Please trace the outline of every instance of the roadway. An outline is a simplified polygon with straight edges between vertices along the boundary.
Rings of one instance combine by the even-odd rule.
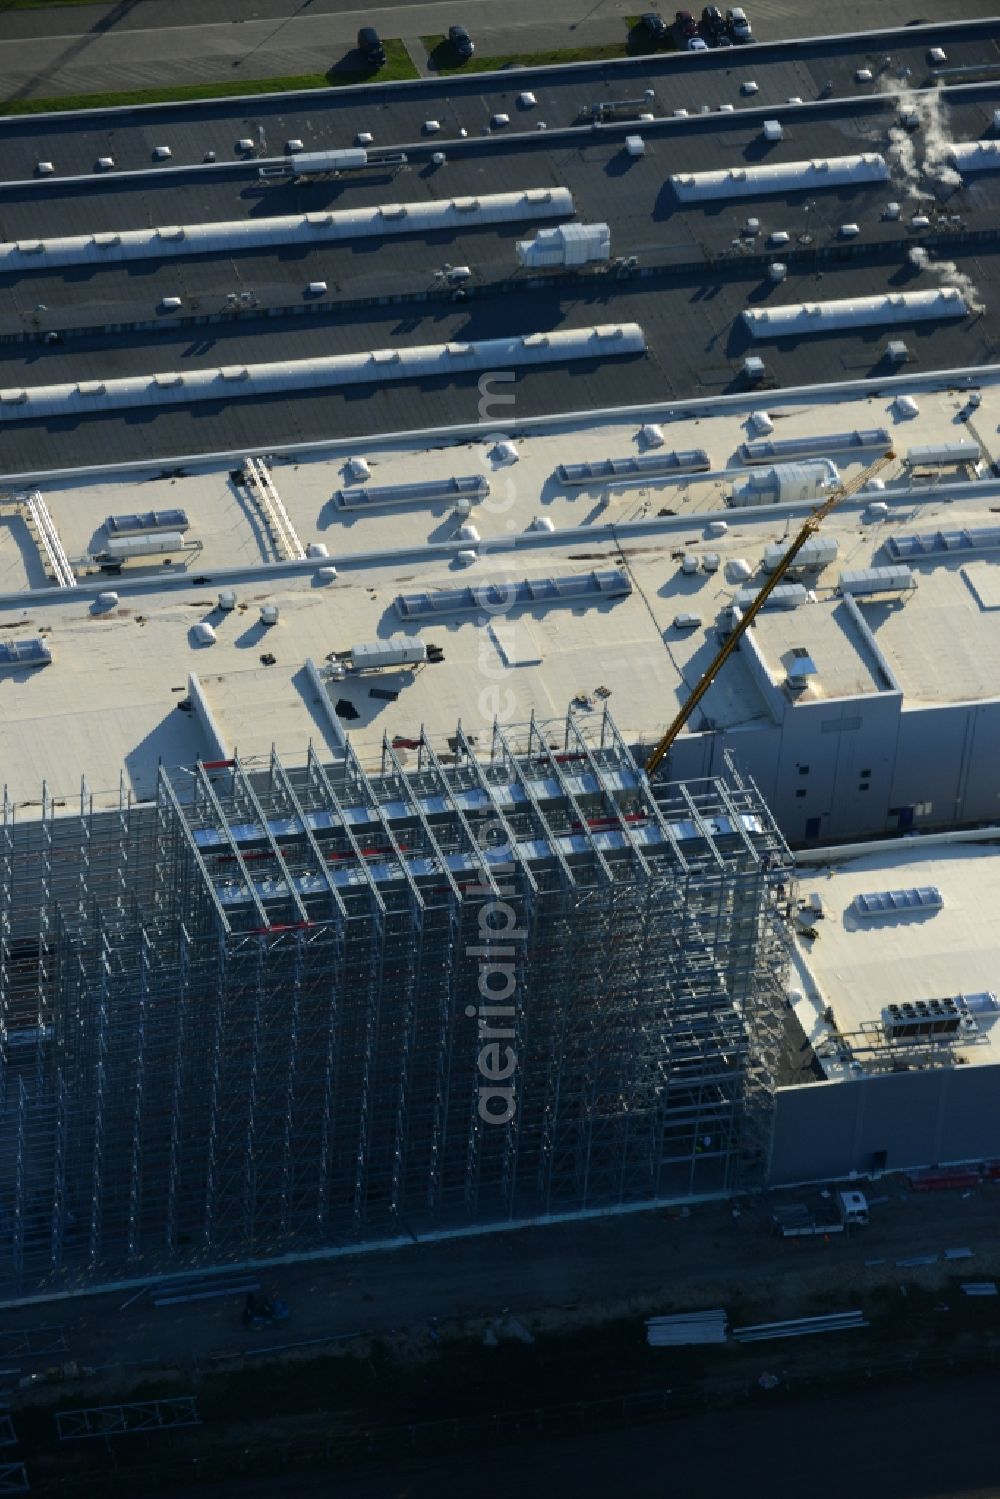
[[[536,0],[508,0],[500,7],[483,0],[405,0],[393,5],[357,6],[346,0],[254,0],[250,11],[242,0],[119,0],[119,4],[59,6],[7,10],[0,14],[0,97],[13,100],[314,74],[342,60],[353,45],[359,24],[375,24],[386,37],[401,36],[419,70],[427,72],[427,56],[420,39],[460,20],[473,32],[481,57],[555,49],[593,47],[625,39],[625,17],[640,8],[630,0],[547,0],[542,16]],[[803,7],[792,0],[760,0],[749,8],[757,37],[762,41],[870,28],[874,14],[864,0],[830,0],[822,6]],[[914,0],[885,0],[876,13],[879,26],[888,27],[925,19],[941,24],[992,15],[990,0],[936,0],[932,8]]]

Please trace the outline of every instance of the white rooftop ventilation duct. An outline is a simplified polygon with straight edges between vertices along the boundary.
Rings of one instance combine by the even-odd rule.
[[[822,189],[889,180],[889,170],[885,160],[878,152],[864,154],[741,167],[673,175],[669,180],[678,199],[684,203],[802,191],[813,192]]]
[[[741,314],[746,326],[754,338],[778,338],[889,324],[906,324],[923,320],[965,317],[969,309],[960,291],[952,286],[937,290],[913,292],[841,300],[747,309]]]
[[[314,152],[296,152],[290,156],[289,164],[293,173],[298,176],[320,175],[347,170],[357,170],[365,168],[368,164],[368,152],[360,147],[352,147]]]
[[[533,240],[517,241],[517,256],[520,265],[525,268],[570,267],[611,260],[610,228],[607,223],[580,224],[572,223],[539,231]]]
[[[310,247],[324,242],[460,229],[487,224],[557,218],[574,214],[574,201],[568,189],[558,187],[423,203],[391,204],[345,210],[316,212],[268,218],[236,220],[17,241],[0,245],[0,273],[21,269],[40,270],[80,264],[103,265],[146,259],[164,260],[181,256],[236,252],[285,245]],[[601,226],[567,226],[579,229]]]
[[[389,348],[351,354],[242,366],[157,373],[81,384],[67,383],[0,390],[0,420],[28,420],[41,417],[179,404],[210,400],[225,401],[304,389],[440,377],[483,370],[567,363],[576,360],[601,360],[646,351],[644,333],[637,323],[590,325],[581,328],[482,341]]]
[[[839,481],[839,471],[829,458],[795,463],[777,464],[750,470],[739,480],[734,481],[730,502],[734,508],[749,507],[775,503],[797,503],[814,500]]]

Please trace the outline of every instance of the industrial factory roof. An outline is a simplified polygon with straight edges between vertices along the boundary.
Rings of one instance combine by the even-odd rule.
[[[34,801],[42,778],[62,796],[79,781],[149,795],[157,768],[235,749],[248,756],[350,733],[366,755],[389,736],[487,731],[494,716],[562,715],[567,701],[608,698],[628,738],[652,740],[712,658],[723,613],[742,586],[759,587],[764,550],[792,533],[810,500],[750,512],[726,508],[751,443],[770,433],[776,461],[833,458],[847,478],[891,441],[899,455],[885,475],[884,516],[848,501],[824,529],[838,556],[785,597],[801,607],[764,613],[690,726],[769,724],[802,650],[813,668],[796,702],[898,692],[909,705],[990,698],[1000,677],[992,511],[1000,387],[984,375],[980,406],[923,375],[993,361],[998,343],[1000,170],[958,178],[949,145],[990,135],[998,81],[926,93],[930,33],[905,31],[886,38],[788,45],[527,75],[0,123],[0,657],[0,765],[15,799]],[[516,241],[568,219],[610,225],[612,263],[538,274],[518,270]],[[444,659],[413,667],[330,675],[335,655],[403,630],[439,647]],[[181,510],[160,553],[141,543],[115,579],[94,559],[111,545],[108,516]],[[1000,24],[949,28],[948,61],[980,64]],[[905,449],[964,440],[982,463],[905,464]],[[739,196],[681,203],[675,183],[704,173]],[[303,178],[302,153],[349,149],[354,166]],[[907,582],[891,591],[839,577],[889,566]],[[895,401],[891,376],[912,379],[917,416]],[[764,358],[761,386],[749,393],[744,358]],[[839,395],[791,388],[868,379]],[[258,621],[262,603],[277,605],[277,623]],[[254,478],[244,456],[270,454]],[[46,592],[51,576],[80,585]]]
[[[566,289],[520,290],[446,306],[365,307],[347,319],[302,316],[174,329],[156,336],[139,330],[112,338],[68,339],[63,348],[16,345],[0,348],[0,388],[17,391],[37,385],[92,383],[188,370],[194,372],[350,354],[370,355],[374,350],[508,338],[512,334],[570,333],[609,321],[640,326],[647,351],[519,370],[504,394],[513,395],[518,420],[572,410],[696,397],[705,401],[746,390],[742,359],[762,346],[752,343],[740,316],[759,283],[759,272],[738,267],[722,269],[712,278],[641,277],[609,295],[603,279]],[[232,386],[219,401],[144,410],[141,420],[129,411],[24,421],[16,404],[2,406],[4,471],[28,474],[56,467],[102,467],[109,463],[323,440],[333,432],[349,437],[477,421],[481,408],[479,370],[413,379],[373,380],[346,389],[321,385],[302,393],[242,394]],[[765,371],[781,371],[783,386],[871,377],[888,378],[898,371],[886,352],[891,339],[902,339],[910,355],[907,372],[987,363],[996,351],[993,314],[962,319],[820,335],[764,346]],[[878,294],[900,266],[851,264],[789,279],[787,296],[809,301],[817,289],[847,297]],[[975,259],[980,292],[989,300],[998,256],[983,248]],[[906,278],[921,286],[927,275],[907,269]],[[764,400],[772,399],[773,381],[765,380]]]
[[[473,75],[403,84],[149,107],[125,113],[91,111],[81,119],[63,115],[4,119],[4,173],[9,179],[33,177],[39,160],[51,160],[58,175],[91,174],[102,157],[112,157],[117,171],[140,170],[154,164],[156,147],[168,146],[173,154],[156,162],[161,172],[183,163],[201,163],[211,150],[220,164],[244,156],[240,141],[263,142],[266,154],[280,154],[290,141],[300,140],[305,151],[354,145],[358,132],[374,133],[376,143],[420,141],[430,118],[441,123],[439,139],[450,140],[462,126],[475,136],[488,127],[510,132],[543,119],[552,130],[590,117],[593,104],[637,98],[658,114],[730,101],[736,107],[827,95],[864,97],[884,86],[886,78],[907,69],[910,86],[923,86],[932,79],[931,45],[945,46],[950,66],[981,65],[996,58],[997,20],[900,29],[859,36],[760,45],[751,54],[738,51],[636,57],[630,61],[573,68],[517,69],[486,77]],[[538,103],[525,107],[518,101],[526,89]],[[497,114],[508,114],[509,124],[491,126]],[[758,90],[742,92],[747,81],[757,83]]]
[[[790,535],[810,506],[803,502],[745,510],[725,508],[761,402],[574,418],[514,429],[512,445],[442,433],[275,456],[268,467],[278,508],[270,509],[242,477],[242,459],[43,482],[39,491],[78,588],[46,589],[46,545],[24,489],[7,485],[0,509],[0,640],[44,639],[53,661],[41,669],[14,662],[0,672],[0,758],[12,797],[33,801],[42,778],[63,795],[85,774],[94,790],[116,789],[120,765],[135,795],[151,793],[158,761],[178,766],[217,749],[190,701],[189,673],[197,674],[223,749],[249,755],[299,750],[310,735],[333,748],[346,730],[365,754],[377,755],[383,733],[411,739],[423,726],[440,741],[460,718],[469,732],[487,733],[494,716],[552,716],[576,696],[597,703],[607,689],[617,723],[632,741],[651,740],[696,681],[716,646],[718,621],[742,584],[730,564],[746,560],[758,587],[764,549]],[[792,648],[808,648],[818,672],[805,691],[809,700],[896,691],[915,704],[991,697],[1000,678],[990,530],[1000,487],[964,464],[941,468],[906,463],[907,448],[971,441],[959,392],[917,392],[918,418],[903,419],[882,392],[835,399],[820,392],[769,404],[773,443],[834,451],[844,477],[857,473],[872,451],[840,451],[850,433],[888,433],[898,449],[881,493],[844,502],[821,533],[837,543],[837,559],[807,580],[801,608],[767,612],[704,701],[704,714],[716,724],[751,726],[772,721],[755,660],[780,684]],[[317,683],[306,663],[325,673],[333,654],[402,631],[442,648],[443,661]],[[93,559],[108,548],[107,517],[178,509],[166,551],[127,559],[120,577],[108,576]],[[839,574],[871,567],[909,566],[917,587],[848,600],[838,589]],[[997,431],[1000,385],[983,386],[975,431]],[[709,467],[696,473],[670,472],[674,453]],[[279,606],[275,626],[258,622],[263,602]],[[238,594],[234,612],[215,607],[227,587]],[[199,644],[194,626],[212,624],[215,643]],[[455,505],[463,493],[474,497],[464,521]],[[477,592],[491,583],[512,588],[509,596]],[[884,518],[865,510],[872,498],[888,506]],[[696,613],[698,626],[678,629],[673,620]],[[328,554],[288,560],[318,543]],[[96,602],[100,590],[118,592],[115,604]],[[581,481],[579,464],[598,475]]]
[[[640,325],[646,353],[522,371],[513,386],[520,418],[627,401],[713,397],[745,388],[744,358],[761,354],[766,388],[898,372],[886,353],[890,337],[906,341],[911,371],[990,361],[997,345],[995,220],[1000,209],[1000,172],[978,170],[961,186],[947,146],[990,134],[997,83],[965,85],[922,99],[906,92],[928,84],[928,33],[902,32],[886,38],[778,46],[527,75],[128,112],[2,121],[0,220],[0,389],[8,392],[214,370],[574,330],[609,322]],[[302,441],[475,420],[479,372],[452,373],[362,381],[349,391],[323,386],[299,394],[230,385],[220,401],[105,413],[93,398],[72,418],[32,416],[33,401],[0,403],[5,470],[18,472]],[[516,241],[570,211],[578,223],[609,223],[612,264],[538,274],[517,269]],[[359,135],[371,135],[366,166],[304,180],[290,164],[301,152],[354,147]],[[757,191],[734,200],[682,203],[672,183],[695,173],[734,173]],[[750,325],[783,306],[863,305],[889,310],[863,326],[838,316]],[[949,29],[949,62],[980,62],[999,28],[994,23]],[[887,180],[817,168],[821,162],[877,158],[886,163]],[[942,316],[919,322],[899,296],[937,297]],[[590,105],[619,101],[620,112],[594,125]],[[646,154],[629,155],[624,136],[640,132]],[[941,287],[958,287],[969,313],[955,300],[946,306]],[[908,258],[917,243],[932,253],[921,267]]]
[[[824,914],[803,923],[817,935],[798,937],[795,1009],[829,1077],[852,1076],[851,1066],[840,1061],[823,1014],[829,1005],[839,1034],[858,1041],[863,1027],[880,1021],[883,1007],[930,1000],[996,994],[1000,969],[1000,934],[991,915],[1000,899],[1000,857],[995,844],[955,840],[951,835],[906,838],[848,858],[835,851],[827,862],[821,850],[799,858],[800,894],[808,900],[818,893]],[[970,1009],[977,1018],[977,1031],[961,1030],[953,1052],[969,1064],[1000,1062],[1000,1011],[974,999]],[[874,902],[856,901],[863,896],[888,897]],[[866,1053],[860,1047],[856,1057],[864,1065]]]

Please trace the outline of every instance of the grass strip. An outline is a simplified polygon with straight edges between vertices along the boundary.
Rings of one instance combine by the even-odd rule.
[[[427,52],[429,65],[433,72],[443,75],[501,70],[506,68],[550,66],[578,62],[609,60],[676,50],[672,34],[661,48],[652,48],[640,26],[640,15],[629,15],[625,18],[626,38],[620,42],[481,57],[477,54],[463,62],[456,57],[444,35],[434,34],[420,37]]]
[[[281,93],[291,91],[358,85],[373,82],[409,81],[418,78],[419,74],[401,41],[391,40],[384,43],[387,55],[386,63],[377,72],[336,65],[324,74],[179,85],[153,89],[66,96],[9,100],[0,102],[0,115],[27,115],[51,112],[64,112],[134,105],[199,101],[244,95]],[[82,0],[59,0],[59,3],[82,3]]]

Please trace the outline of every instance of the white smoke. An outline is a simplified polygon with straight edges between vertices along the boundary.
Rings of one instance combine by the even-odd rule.
[[[962,187],[963,179],[951,161],[952,138],[946,107],[939,87],[926,90],[891,90],[896,98],[899,122],[888,131],[888,155],[891,173],[900,187],[915,194],[926,193],[935,182],[949,188]],[[959,289],[971,313],[983,313],[986,309],[973,281],[954,261],[938,259],[922,246],[915,246],[908,253],[909,263],[918,271],[925,271],[942,283]],[[922,143],[922,156],[918,159],[917,142]]]
[[[924,143],[923,173],[934,180],[951,187],[962,187],[962,177],[951,162],[951,149],[954,144],[949,126],[946,107],[939,89],[935,88],[912,95],[915,102],[911,107],[916,110]]]
[[[945,104],[940,89],[894,91],[901,121],[891,127],[888,134],[888,152],[891,167],[903,187],[918,191],[924,182],[938,183],[953,188],[962,186],[962,177],[951,161],[951,149],[955,143],[952,138]],[[922,159],[918,161],[916,143],[919,138],[923,143]]]
[[[917,191],[920,183],[920,172],[917,165],[914,141],[909,132],[901,124],[890,128],[888,138],[888,153],[890,169],[903,187]]]
[[[984,313],[986,309],[975,285],[969,276],[959,268],[954,261],[937,259],[923,246],[915,246],[908,253],[908,259],[911,265],[919,271],[926,271],[933,275],[943,284],[954,287],[960,291],[970,311],[974,313]]]

